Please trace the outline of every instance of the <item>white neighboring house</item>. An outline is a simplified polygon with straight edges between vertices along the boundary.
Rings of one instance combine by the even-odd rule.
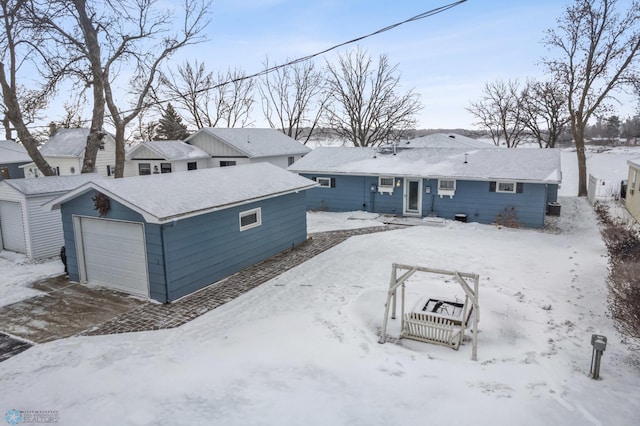
[[[178,140],[170,140],[168,141],[149,141],[143,142],[129,149],[126,155],[124,174],[125,177],[132,176],[156,174],[209,168],[209,154],[197,147]]]
[[[64,244],[62,221],[60,210],[45,210],[42,205],[90,181],[98,181],[104,178],[96,174],[79,174],[75,176],[46,176],[35,179],[9,179],[0,181],[0,250],[6,250],[21,253],[32,259],[37,259],[59,255],[61,248]]]
[[[208,153],[210,157],[210,167],[220,167],[252,163],[267,162],[282,168],[287,168],[312,150],[278,130],[267,128],[210,128],[203,128],[184,140],[189,144],[196,146]]]
[[[79,175],[81,172],[89,129],[85,128],[65,129],[63,128],[56,131],[55,135],[50,137],[48,141],[40,148],[40,152],[47,161],[50,166],[54,168],[59,176],[72,175]],[[97,153],[94,173],[107,177],[113,176],[115,171],[115,140],[113,136],[105,132],[102,142]],[[41,173],[33,162],[23,166],[26,178],[39,177]]]

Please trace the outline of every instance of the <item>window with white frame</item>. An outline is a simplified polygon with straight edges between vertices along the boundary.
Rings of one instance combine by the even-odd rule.
[[[638,171],[635,169],[631,169],[633,170],[631,182],[629,186],[629,191],[632,196],[634,193],[637,179],[637,175]]]
[[[331,183],[331,178],[325,177],[318,177],[317,179],[316,177],[316,182],[322,187],[326,187],[330,188],[332,186]]]
[[[378,180],[378,192],[383,193],[393,193],[394,189],[394,177],[380,176]]]
[[[456,187],[456,180],[452,179],[438,179],[438,195],[443,196],[448,196],[452,197],[455,193]]]
[[[514,182],[497,182],[496,185],[496,192],[503,193],[516,193],[516,183]]]
[[[261,208],[257,208],[255,209],[249,210],[242,212],[240,212],[239,217],[240,227],[240,231],[244,231],[261,225]]]

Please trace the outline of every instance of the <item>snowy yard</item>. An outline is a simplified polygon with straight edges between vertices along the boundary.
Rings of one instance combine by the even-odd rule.
[[[179,329],[95,337],[74,337],[36,346],[0,364],[0,410],[55,410],[64,425],[187,425],[210,424],[233,425],[459,425],[636,425],[640,416],[640,368],[616,332],[607,313],[607,258],[594,213],[585,200],[572,197],[578,187],[572,175],[574,153],[563,153],[562,213],[559,233],[508,229],[453,221],[354,237]],[[408,340],[378,344],[392,262],[477,273],[480,277],[480,315],[477,362],[471,361],[471,344],[469,340],[457,350]],[[31,296],[25,284],[47,274],[57,273],[58,263],[28,264],[3,252],[0,258],[0,305]],[[309,232],[377,224],[376,215],[309,213]],[[626,161],[640,152],[590,156],[608,178],[625,179]],[[592,352],[590,338],[595,333],[608,336],[599,382],[588,377]],[[418,300],[427,289],[418,276],[408,289],[410,297]],[[398,320],[391,321],[388,334],[398,336]]]

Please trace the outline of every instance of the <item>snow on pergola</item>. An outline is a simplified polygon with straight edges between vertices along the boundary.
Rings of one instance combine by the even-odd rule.
[[[401,337],[447,346],[457,350],[464,336],[464,332],[471,317],[473,318],[472,327],[472,360],[477,360],[477,339],[479,316],[478,294],[479,278],[477,274],[437,269],[414,265],[409,265],[393,263],[389,289],[385,306],[385,314],[379,343],[385,343],[388,320],[391,308],[391,319],[396,319],[397,289],[401,287]],[[406,280],[417,272],[453,276],[464,292],[465,296],[464,303],[442,299],[428,299],[420,309],[405,313],[405,294]],[[451,307],[451,311],[442,312],[442,308]]]

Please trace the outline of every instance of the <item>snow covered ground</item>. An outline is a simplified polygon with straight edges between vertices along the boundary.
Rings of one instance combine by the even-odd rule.
[[[563,153],[562,215],[559,221],[560,233],[507,229],[455,221],[354,237],[179,329],[96,337],[75,337],[36,346],[0,364],[0,410],[55,410],[64,425],[183,425],[210,424],[239,425],[415,425],[419,424],[564,425],[636,425],[640,416],[640,368],[607,316],[607,257],[593,212],[586,200],[576,198],[571,161],[575,153]],[[408,340],[380,345],[378,341],[392,262],[398,262],[477,273],[480,277],[480,327],[477,362],[471,361],[471,345],[468,341],[457,350]],[[0,298],[58,267],[58,261],[34,264],[1,255],[0,264]],[[357,212],[343,214],[309,213],[310,232],[378,224],[373,214]],[[626,153],[590,155],[589,166],[614,179],[626,177]],[[592,352],[590,342],[592,333],[608,336],[599,382],[588,377]],[[414,301],[430,291],[428,276],[417,274],[408,285],[409,299]],[[391,322],[388,335],[398,335],[397,320]]]

